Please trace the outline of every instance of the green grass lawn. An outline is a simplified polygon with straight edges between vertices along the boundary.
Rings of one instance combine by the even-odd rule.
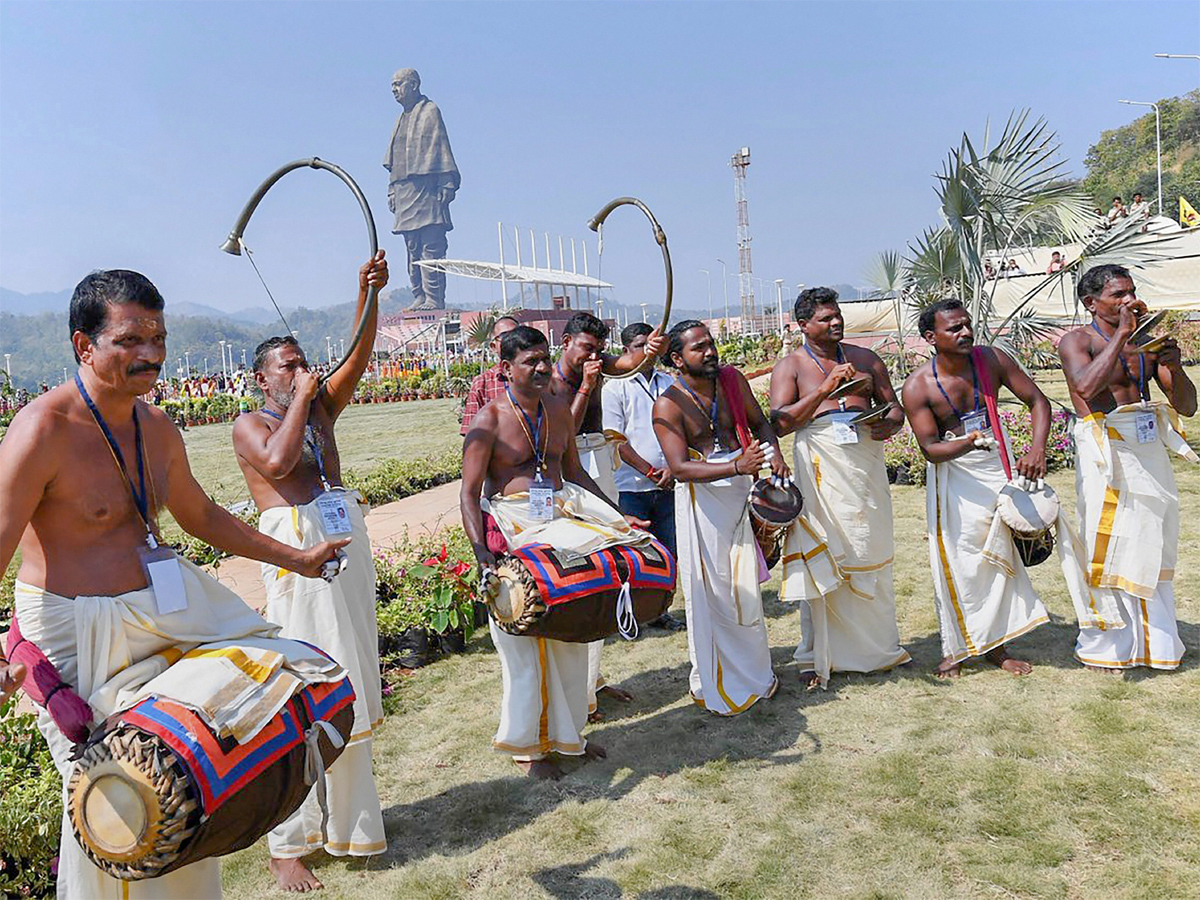
[[[1200,898],[1200,674],[1195,663],[1200,627],[1200,467],[1177,466],[1183,514],[1177,600],[1187,658],[1178,672],[1118,679],[1086,672],[1070,658],[1075,632],[1072,610],[1054,561],[1032,571],[1054,620],[1014,644],[1037,668],[1021,680],[984,665],[969,665],[959,681],[941,682],[927,674],[940,656],[925,537],[923,488],[895,487],[899,631],[915,665],[880,676],[835,676],[827,693],[801,691],[790,655],[799,638],[799,613],[776,599],[777,580],[767,589],[768,632],[782,689],[734,720],[705,714],[687,699],[687,636],[650,632],[635,642],[609,641],[604,672],[637,695],[626,708],[606,704],[607,720],[589,729],[588,738],[608,748],[608,760],[575,766],[559,784],[532,783],[488,745],[498,716],[501,670],[486,635],[475,638],[468,653],[443,660],[402,680],[398,712],[385,720],[375,746],[375,766],[391,844],[388,854],[367,863],[314,857],[329,898],[811,898]],[[279,897],[267,874],[265,841],[223,863],[227,897]],[[399,427],[388,416],[412,411],[402,406],[360,410],[386,424],[389,439],[414,426],[433,434],[424,418]],[[1073,471],[1050,479],[1065,503],[1074,503]]]

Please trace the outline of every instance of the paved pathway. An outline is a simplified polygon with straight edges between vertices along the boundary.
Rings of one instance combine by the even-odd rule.
[[[457,480],[375,508],[367,514],[366,522],[373,546],[386,546],[402,541],[406,532],[417,534],[425,532],[433,533],[443,528],[459,523],[458,501],[461,481]],[[243,558],[232,558],[222,561],[216,570],[210,569],[220,582],[229,587],[255,609],[263,609],[266,599],[259,563]]]

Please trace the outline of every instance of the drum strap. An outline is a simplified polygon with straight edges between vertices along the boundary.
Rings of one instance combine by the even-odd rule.
[[[622,585],[616,603],[616,617],[619,634],[625,639],[631,641],[637,638],[639,633],[639,626],[634,612],[630,585],[627,579]]]
[[[316,785],[318,802],[321,812],[321,836],[323,844],[328,842],[327,826],[329,817],[325,765],[320,749],[319,739],[323,732],[335,748],[341,748],[344,742],[341,736],[331,724],[324,720],[317,720],[305,733],[305,783],[311,786]]]
[[[725,393],[726,400],[735,423],[735,429],[743,450],[748,449],[753,442],[753,437],[750,431],[744,402],[737,376],[737,370],[731,366],[722,366],[719,371],[719,376],[720,385]]]
[[[991,422],[993,433],[998,445],[1001,460],[1008,480],[1012,481],[1012,473],[1008,451],[998,413],[997,392],[991,381],[991,376],[981,347],[975,346],[971,350],[971,356],[974,372],[978,373],[979,380],[983,395],[986,409]]]

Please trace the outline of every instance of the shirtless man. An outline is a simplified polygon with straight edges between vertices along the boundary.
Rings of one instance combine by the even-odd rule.
[[[802,640],[795,653],[805,687],[827,684],[831,672],[869,672],[885,670],[910,660],[899,644],[892,572],[894,549],[892,506],[882,442],[902,428],[904,419],[883,361],[871,350],[844,343],[844,324],[836,291],[821,286],[803,291],[796,300],[794,314],[806,343],[775,366],[771,378],[771,412],[780,433],[795,431],[793,469],[806,502],[801,525],[790,530],[783,553],[782,600],[801,601]],[[852,419],[869,408],[892,404],[885,415],[864,426],[851,424]],[[834,399],[830,394],[857,378],[865,379],[861,386]]]
[[[932,567],[945,656],[934,672],[940,677],[958,677],[962,660],[979,655],[1016,676],[1027,675],[1033,666],[1008,655],[1003,644],[1049,620],[1020,560],[1015,560],[1012,575],[986,560],[983,545],[1000,490],[1007,483],[986,411],[981,376],[972,360],[973,332],[970,316],[960,300],[952,299],[935,302],[921,313],[917,327],[934,350],[933,358],[910,375],[903,388],[903,407],[925,458],[930,462],[927,484],[927,512]],[[1042,392],[1004,351],[982,346],[982,360],[992,387],[1005,386],[1032,411],[1032,443],[1015,464],[1015,473],[1034,481],[1046,477],[1045,447],[1050,427],[1050,405]]]
[[[143,590],[148,585],[139,554],[159,541],[157,519],[167,509],[186,532],[233,554],[269,562],[314,577],[348,540],[324,541],[302,550],[286,546],[252,529],[212,501],[192,475],[181,435],[164,412],[138,399],[152,390],[167,354],[162,295],[143,275],[125,270],[93,272],[76,287],[70,310],[71,343],[79,365],[75,379],[44,394],[17,413],[0,447],[0,571],[7,567],[19,545],[22,556],[18,577],[17,611],[30,641],[33,622],[22,614],[22,598],[109,598]],[[59,886],[104,880],[78,847],[64,847]],[[51,635],[59,651],[42,648],[72,688],[77,688],[75,635]],[[60,770],[66,772],[71,745],[43,710],[38,720]],[[178,890],[188,890],[205,861],[150,882],[150,889],[165,890],[172,876]],[[219,878],[219,869],[198,879],[206,885]],[[130,896],[144,895],[139,882],[132,885]]]
[[[537,483],[552,485],[556,493],[576,485],[604,503],[628,534],[627,523],[645,527],[645,521],[621,516],[580,463],[576,447],[574,422],[567,402],[549,391],[553,368],[546,339],[538,330],[523,325],[507,333],[501,341],[501,362],[507,386],[506,394],[487,404],[474,419],[465,444],[460,505],[463,525],[483,574],[495,567],[497,546],[489,541],[482,497],[494,511],[496,502],[515,496],[517,503],[529,504],[524,495]],[[563,772],[548,754],[555,753],[593,758],[605,756],[604,750],[579,736],[587,717],[587,645],[511,635],[492,624],[491,633],[505,671],[501,729],[493,745],[512,754],[516,764],[533,777],[558,779]],[[501,538],[511,546],[511,534]]]
[[[1076,415],[1077,489],[1079,519],[1090,560],[1087,580],[1091,589],[1111,591],[1125,626],[1105,629],[1081,627],[1075,657],[1093,670],[1117,674],[1137,666],[1171,670],[1177,666],[1184,650],[1178,635],[1172,582],[1177,556],[1179,501],[1168,449],[1194,462],[1196,458],[1181,436],[1176,415],[1191,416],[1197,412],[1197,391],[1183,369],[1180,350],[1174,338],[1162,338],[1157,348],[1140,354],[1130,340],[1140,315],[1147,313],[1128,270],[1115,264],[1092,267],[1080,280],[1076,291],[1093,321],[1062,336],[1058,351]],[[1167,405],[1150,401],[1149,381],[1153,378],[1167,398]]]
[[[675,480],[679,583],[684,591],[692,668],[688,684],[695,703],[718,715],[736,715],[777,690],[762,612],[758,549],[749,517],[748,500],[756,476],[768,466],[775,477],[791,477],[776,437],[743,375],[731,366],[722,374],[716,345],[706,325],[696,320],[684,320],[671,328],[668,359],[678,373],[675,383],[657,398],[654,407],[654,427],[669,468]],[[732,378],[753,440],[743,450],[735,429],[735,415],[720,378]]]
[[[624,374],[639,365],[648,352],[657,359],[665,347],[665,340],[659,331],[652,332],[642,347],[616,358],[603,352],[609,335],[608,326],[589,312],[579,311],[569,319],[564,329],[560,358],[554,367],[550,393],[568,402],[577,435],[576,441],[582,466],[595,480],[606,497],[614,503],[618,502],[613,449],[604,433],[602,395],[603,374]],[[595,694],[604,693],[621,702],[632,701],[632,695],[620,687],[605,684],[600,673],[600,657],[603,641],[591,644],[589,660],[595,688],[590,703],[592,720],[600,719]]]
[[[268,338],[255,350],[254,378],[265,399],[263,409],[240,415],[233,428],[233,443],[239,465],[260,514],[261,531],[298,548],[345,534],[353,537],[343,572],[333,581],[303,577],[269,565],[263,567],[268,619],[281,625],[283,636],[318,645],[347,669],[355,690],[355,720],[347,747],[327,773],[328,795],[334,798],[322,836],[322,815],[315,790],[292,816],[269,833],[270,868],[283,890],[301,892],[320,889],[323,885],[301,860],[321,846],[333,856],[372,856],[387,850],[383,819],[372,771],[372,731],[383,718],[376,620],[375,570],[360,496],[342,489],[334,423],[348,404],[371,358],[372,340],[360,340],[341,367],[322,385],[310,370],[304,353],[293,337]],[[383,289],[389,277],[382,250],[358,272],[358,298],[354,321],[361,316],[370,288]],[[374,309],[365,324],[364,335],[374,335],[377,315]]]

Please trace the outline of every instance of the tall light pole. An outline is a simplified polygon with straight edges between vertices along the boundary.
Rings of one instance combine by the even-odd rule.
[[[727,333],[729,328],[729,305],[728,286],[726,268],[726,263],[720,259],[716,261],[722,265],[722,277],[724,289],[725,309],[723,327],[723,331]]]
[[[185,354],[187,377],[190,378],[191,376],[190,355],[190,351],[185,350]]]
[[[640,305],[642,313],[642,322],[647,324],[647,315],[646,311],[648,303],[641,303]]]
[[[221,339],[219,342],[220,347],[223,379],[227,380],[228,376],[226,366],[226,358],[225,354],[226,340]]]
[[[1176,59],[1187,59],[1200,62],[1200,55],[1192,54],[1179,54],[1157,53],[1153,55],[1157,58]]]
[[[698,269],[706,275],[707,287],[708,303],[709,321],[713,320],[711,285],[711,278],[709,270],[705,269]]]
[[[325,340],[327,344],[327,361],[331,366],[332,362],[332,357],[331,336],[326,336]]]
[[[1123,104],[1145,106],[1153,108],[1155,114],[1156,132],[1156,153],[1158,197],[1158,213],[1160,217],[1163,213],[1162,196],[1162,171],[1161,148],[1161,118],[1158,104],[1150,102],[1125,100],[1118,100]]]
[[[246,350],[244,347],[241,352],[242,354],[242,365],[244,369],[247,365],[247,359]]]
[[[11,353],[4,353],[5,361],[6,373],[11,384]]]
[[[778,320],[779,322],[779,329],[781,340],[784,333],[785,328],[782,297],[782,289],[784,282],[783,278],[778,278],[774,280],[777,288]]]

